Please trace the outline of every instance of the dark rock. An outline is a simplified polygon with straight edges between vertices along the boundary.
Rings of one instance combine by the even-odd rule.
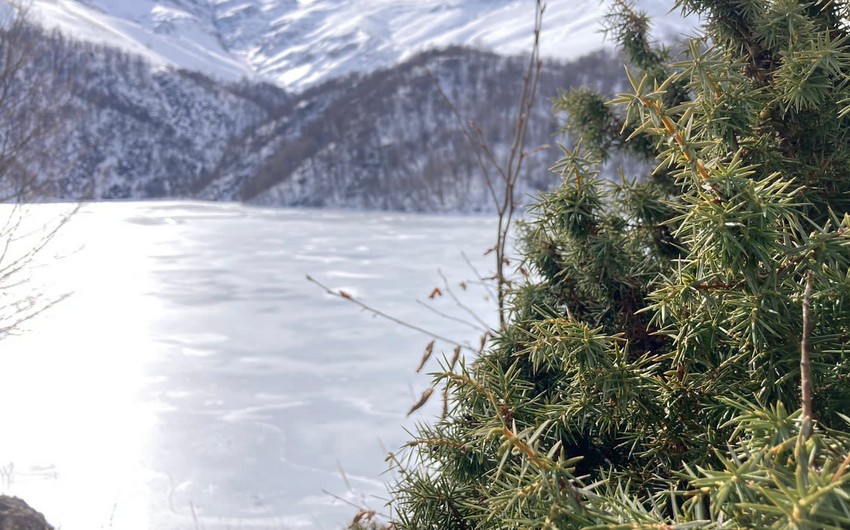
[[[4,496],[0,495],[0,530],[54,530],[54,527],[49,524],[41,513],[33,509],[25,502],[19,498]]]

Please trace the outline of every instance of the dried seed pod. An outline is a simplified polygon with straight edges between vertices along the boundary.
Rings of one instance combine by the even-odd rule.
[[[426,347],[422,357],[419,365],[416,371],[418,374],[423,369],[425,365],[432,355],[435,344],[435,342],[433,339]]]
[[[430,389],[425,390],[420,398],[411,408],[406,415],[409,416],[424,406],[427,402],[435,390],[432,388],[428,388]]]

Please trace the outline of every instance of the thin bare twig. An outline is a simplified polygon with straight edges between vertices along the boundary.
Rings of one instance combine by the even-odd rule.
[[[469,314],[480,324],[483,329],[480,331],[488,331],[491,327],[470,308],[462,302],[460,300],[454,293],[446,277],[442,271],[438,269],[438,273],[442,279],[444,283],[445,292],[450,296],[457,306]]]
[[[441,84],[429,67],[425,66],[425,70],[441,97],[445,101],[460,127],[465,137],[472,147],[478,163],[482,170],[485,178],[485,184],[489,192],[494,203],[498,203],[498,198],[490,171],[489,167],[482,157],[482,142],[474,136],[461,115],[457,107],[448,95],[444,91]],[[494,165],[499,168],[498,164]]]
[[[482,276],[478,270],[471,261],[465,252],[461,252],[462,257],[475,275],[481,284],[486,290],[488,294],[492,299],[496,299],[496,297],[490,286],[488,281]]]
[[[517,111],[517,119],[513,143],[505,166],[507,177],[505,181],[505,191],[502,204],[499,210],[499,224],[496,251],[496,271],[500,327],[504,328],[506,321],[506,298],[510,284],[504,268],[508,265],[507,254],[507,244],[513,220],[517,207],[515,193],[515,188],[526,158],[524,146],[530,117],[536,97],[542,65],[539,53],[543,15],[547,5],[541,0],[537,0],[537,5],[533,35],[533,45],[526,75],[523,78],[522,89]]]
[[[482,332],[487,331],[487,329],[475,323],[469,321],[449,314],[439,310],[428,304],[422,301],[417,299],[417,303],[433,313],[445,319],[460,323],[474,329]]]
[[[449,338],[444,337],[424,328],[409,323],[370,306],[358,300],[349,294],[342,291],[335,291],[307,274],[306,279],[323,289],[326,293],[359,306],[367,312],[395,323],[401,326],[418,332],[440,341],[474,352],[475,350],[468,345],[463,344]]]
[[[495,154],[487,142],[483,131],[477,122],[473,121],[469,123],[471,127],[475,132],[479,147],[486,157],[497,171],[503,180],[506,181],[510,178],[507,169],[508,166],[500,164]]]
[[[517,207],[516,188],[518,180],[528,155],[525,145],[530,117],[536,98],[542,67],[540,56],[540,39],[543,17],[546,7],[544,0],[537,0],[533,36],[533,46],[526,72],[523,76],[514,128],[514,134],[505,163],[500,163],[480,127],[474,121],[468,126],[462,117],[457,107],[444,91],[432,71],[426,68],[427,72],[443,99],[447,102],[463,133],[473,147],[476,158],[484,174],[486,184],[498,216],[497,240],[495,246],[496,272],[494,277],[496,284],[496,295],[500,328],[504,328],[507,318],[506,300],[510,286],[506,271],[509,261],[506,256],[508,241]],[[501,189],[497,193],[492,177],[491,168],[501,177]]]
[[[200,530],[200,524],[193,501],[189,501],[189,504],[194,524],[195,530]]]
[[[375,513],[375,515],[385,518],[388,518],[388,516],[384,514],[376,512],[365,507],[357,504],[346,499],[327,490],[323,489],[322,488],[322,492],[327,495],[358,510],[361,510]]]

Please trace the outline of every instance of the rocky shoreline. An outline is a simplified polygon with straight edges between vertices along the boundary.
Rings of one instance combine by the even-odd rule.
[[[54,527],[47,522],[43,514],[34,509],[21,499],[14,497],[4,496],[0,495],[0,530],[54,530]]]

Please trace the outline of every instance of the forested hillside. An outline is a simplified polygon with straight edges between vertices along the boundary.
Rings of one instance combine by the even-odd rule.
[[[422,211],[480,211],[490,209],[475,146],[461,129],[477,127],[497,157],[506,156],[525,60],[457,47],[422,53],[395,67],[329,81],[294,96],[266,82],[224,83],[194,72],[153,67],[138,57],[106,47],[75,41],[32,28],[28,33],[32,49],[24,75],[15,82],[26,92],[38,77],[41,87],[29,104],[50,116],[62,102],[62,117],[71,127],[44,143],[48,161],[49,184],[39,187],[41,199],[94,199],[195,198],[245,201],[265,205],[300,205]],[[527,143],[530,161],[519,189],[522,194],[553,187],[557,181],[546,170],[558,158],[558,123],[551,113],[551,100],[561,88],[589,85],[611,94],[623,87],[622,60],[602,51],[570,63],[549,62],[544,68]]]
[[[195,73],[154,69],[140,58],[102,46],[68,40],[57,34],[46,34],[34,28],[25,35],[31,48],[26,66],[18,77],[14,90],[32,95],[28,101],[30,114],[67,122],[65,126],[42,139],[41,150],[29,154],[30,159],[48,160],[40,175],[49,181],[38,187],[40,199],[111,199],[189,196],[205,168],[212,167],[233,136],[261,122],[270,111],[285,102],[288,96],[278,88],[265,90],[258,86],[220,84]],[[37,92],[31,89],[37,84],[41,87]]]
[[[219,199],[239,199],[270,205],[338,206],[417,211],[478,211],[490,208],[484,178],[476,156],[476,145],[471,145],[454,113],[475,122],[486,142],[500,158],[507,154],[515,120],[520,81],[526,60],[459,48],[421,54],[397,67],[324,84],[296,98],[281,116],[247,132],[224,157],[200,196]],[[544,68],[527,144],[530,151],[528,169],[520,189],[528,193],[553,187],[556,180],[547,170],[557,159],[558,124],[551,112],[551,100],[561,86],[596,85],[611,90],[623,83],[621,62],[602,52],[568,65],[554,64]]]

